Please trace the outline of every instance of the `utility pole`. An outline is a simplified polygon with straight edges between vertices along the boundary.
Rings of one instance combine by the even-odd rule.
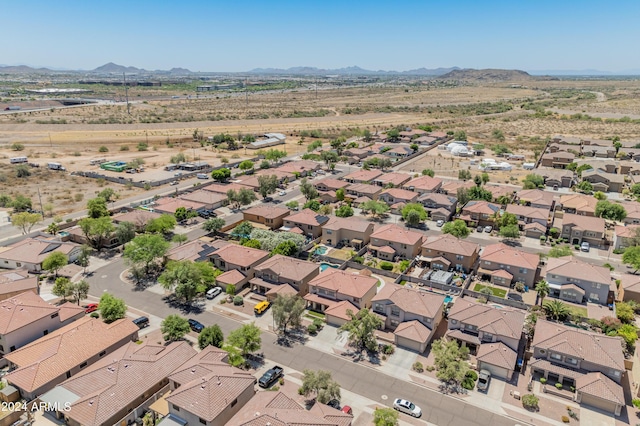
[[[147,146],[148,144],[148,130],[145,130],[146,142]]]
[[[52,142],[52,138],[51,140],[50,132],[48,135],[50,143],[51,148],[53,147]]]
[[[43,206],[41,198],[40,190],[38,184],[37,188],[39,200],[40,208],[41,213],[42,211],[42,217],[44,221],[44,213]]]
[[[248,107],[248,82],[246,77],[245,80],[245,92],[246,104],[247,109]]]
[[[127,114],[130,115],[130,108],[128,96],[128,87],[126,81],[126,75],[124,71],[123,74],[123,83],[125,87],[125,92],[127,107]]]
[[[317,101],[318,98],[318,78],[316,75],[315,82],[315,95]]]

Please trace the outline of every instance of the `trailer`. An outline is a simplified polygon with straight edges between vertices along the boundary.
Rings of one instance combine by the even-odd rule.
[[[21,157],[16,157],[10,158],[10,163],[13,164],[27,163],[28,162],[28,158],[25,156],[19,156]]]
[[[21,110],[21,107],[19,106],[9,106],[5,108],[5,111],[16,111]]]
[[[67,169],[59,163],[53,162],[48,162],[47,165],[48,169],[53,170],[64,171]]]

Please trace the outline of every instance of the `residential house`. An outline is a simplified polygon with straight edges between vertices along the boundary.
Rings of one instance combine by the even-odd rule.
[[[559,152],[543,154],[540,165],[546,167],[564,169],[568,166],[567,165],[573,162],[576,156],[576,155],[570,152],[558,151]]]
[[[330,178],[325,178],[321,180],[314,183],[314,187],[321,192],[336,191],[339,189],[343,189],[350,185],[345,181],[332,178],[328,177]]]
[[[531,346],[533,355],[529,363],[532,375],[545,377],[550,384],[560,383],[566,388],[575,388],[574,400],[579,403],[595,407],[619,416],[625,404],[623,388],[621,384],[625,371],[625,365],[621,338],[588,331],[554,322],[539,319],[536,323],[534,337]]]
[[[80,254],[81,250],[81,246],[77,244],[68,242],[62,242],[56,239],[32,238],[28,238],[4,247],[0,247],[0,268],[9,269],[25,269],[30,272],[42,272],[42,263],[47,256],[54,252],[59,252],[66,255],[70,263],[74,262]]]
[[[4,300],[0,302],[0,354],[5,355],[49,333],[85,316],[85,309],[72,303],[65,303],[58,306],[47,303],[39,296],[33,292],[29,291]]]
[[[441,179],[425,175],[413,179],[403,185],[402,188],[407,190],[414,191],[420,194],[430,193],[434,193],[438,191],[441,187],[443,183]]]
[[[4,271],[0,270],[0,301],[5,300],[23,293],[26,292],[31,292],[38,295],[39,284],[38,286],[38,277],[35,275],[29,275],[27,270],[23,269],[15,269],[13,270],[6,270]]]
[[[243,211],[243,220],[263,225],[272,230],[281,228],[284,223],[284,218],[288,216],[292,212],[288,208],[268,205],[261,205],[249,208]]]
[[[590,168],[596,170],[600,170],[607,173],[617,173],[618,166],[618,162],[612,159],[597,159],[591,158],[589,159],[584,159],[575,161],[578,167],[582,166],[586,164]]]
[[[355,217],[345,217],[329,216],[329,220],[322,226],[322,244],[330,246],[337,246],[342,245],[354,247],[355,250],[359,250],[370,242],[370,237],[374,230],[374,224],[370,221]]]
[[[548,258],[544,277],[550,288],[549,296],[558,298],[562,300],[580,304],[588,302],[606,305],[613,303],[616,291],[616,286],[611,276],[611,272],[608,268],[587,263],[571,256],[558,258]]]
[[[186,341],[169,343],[167,346],[148,343],[139,344],[131,342],[121,347],[38,398],[44,402],[59,403],[61,396],[69,406],[59,405],[56,411],[57,417],[63,419],[68,426],[92,426],[126,424],[132,423],[144,413],[152,403],[156,401],[160,393],[168,389],[168,377],[174,370],[182,365],[186,359],[194,356],[196,352]]]
[[[367,183],[371,182],[383,174],[383,172],[376,170],[358,170],[343,177],[346,182],[353,183]]]
[[[400,187],[411,179],[411,175],[403,173],[391,172],[393,173],[386,173],[378,177],[371,182],[372,184],[380,186],[385,187],[399,188]]]
[[[516,368],[518,356],[524,348],[523,330],[526,312],[518,309],[481,304],[463,299],[458,299],[450,310],[448,316],[448,329],[446,337],[458,340],[462,345],[469,347],[471,353],[475,353],[478,370],[484,369],[489,371],[495,377],[510,381]]]
[[[30,401],[71,377],[128,342],[137,340],[139,328],[129,319],[123,319],[107,324],[101,320],[86,316],[54,331],[4,356],[14,370],[4,376],[8,383],[19,389],[21,396]]]
[[[239,191],[241,189],[249,189],[253,190],[253,188],[247,186],[239,183],[224,183],[226,184],[218,183],[213,183],[203,187],[202,190],[221,194],[226,195],[229,190]]]
[[[516,193],[515,201],[530,207],[545,209],[549,211],[554,211],[556,200],[554,193],[537,189],[528,189],[526,190],[521,190]]]
[[[346,189],[346,193],[349,198],[354,200],[361,197],[366,197],[371,200],[377,200],[378,196],[383,190],[382,188],[376,185],[362,183],[360,184],[353,184],[349,185]]]
[[[625,177],[622,175],[609,173],[603,172],[605,171],[591,169],[582,172],[582,180],[591,183],[594,191],[611,192],[622,192],[625,186]]]
[[[412,143],[413,142],[424,146],[430,146],[434,144],[438,139],[430,136],[420,136],[420,137],[413,139]]]
[[[355,305],[358,309],[371,307],[371,300],[376,294],[378,279],[374,277],[347,272],[333,268],[328,268],[308,283],[309,287],[309,293],[303,297],[310,309],[322,312],[329,307],[338,302],[344,301],[348,301]]]
[[[492,193],[492,200],[498,202],[498,200],[502,200],[504,197],[510,201],[514,198],[514,194],[516,190],[513,186],[492,184],[486,184],[482,188]]]
[[[282,184],[283,183],[288,183],[296,180],[296,176],[292,173],[286,172],[276,168],[272,168],[268,169],[262,169],[255,172],[253,175],[257,177],[262,176],[275,176],[278,183]]]
[[[259,392],[232,418],[227,422],[226,426],[295,426],[304,425],[351,426],[353,415],[344,413],[326,404],[316,403],[308,410],[298,403],[298,396],[289,396],[280,391],[275,392]]]
[[[392,224],[388,224],[380,227],[371,234],[371,240],[369,249],[375,257],[386,260],[392,261],[398,257],[406,259],[412,259],[420,253],[423,239],[423,234]]]
[[[456,211],[457,203],[457,199],[455,196],[438,193],[424,193],[416,200],[423,205],[428,213],[430,218],[435,221],[439,220],[448,221],[452,218]]]
[[[605,219],[589,216],[584,216],[576,214],[565,214],[562,220],[561,237],[566,239],[573,245],[579,245],[587,241],[591,246],[598,247],[604,245],[605,231]]]
[[[521,282],[533,290],[538,275],[539,255],[526,252],[513,248],[502,243],[496,243],[485,247],[480,256],[479,266],[477,272],[483,279],[488,279],[494,284],[508,287],[513,283]]]
[[[398,158],[404,158],[409,156],[413,154],[415,151],[408,146],[402,145],[401,146],[397,146],[385,151],[384,154],[391,157]]]
[[[285,231],[289,231],[295,228],[300,229],[304,235],[308,236],[315,239],[322,235],[322,226],[329,220],[328,216],[318,214],[312,210],[307,208],[302,210],[299,212],[288,216],[284,218],[284,225],[281,229]]]
[[[230,243],[223,240],[217,240],[211,243],[201,240],[193,240],[169,249],[165,256],[166,260],[180,261],[184,260],[197,261],[208,261],[209,255],[219,248]]]
[[[538,223],[546,229],[548,227],[550,219],[550,210],[543,208],[539,208],[516,204],[508,204],[505,212],[513,214],[517,217],[519,226],[522,228],[528,224],[534,223]]]
[[[335,303],[325,308],[324,312],[325,318],[326,323],[335,327],[339,327],[351,320],[352,316],[350,315],[357,315],[361,310],[351,302],[347,300],[343,300],[343,301]]]
[[[180,198],[164,197],[155,201],[155,204],[153,204],[153,211],[166,214],[174,215],[178,208],[184,208],[189,211],[199,211],[203,210],[207,208],[205,203],[201,202],[192,201]]]
[[[321,168],[322,164],[314,161],[308,160],[295,160],[297,161],[292,161],[282,164],[276,169],[283,172],[286,172],[303,177],[307,176]]]
[[[345,150],[344,151],[343,155],[350,157],[354,157],[358,159],[359,160],[361,160],[365,158],[373,153],[373,151],[367,148],[349,148]]]
[[[494,217],[502,210],[500,205],[481,200],[473,200],[468,202],[462,209],[459,218],[467,223],[468,226],[494,226]]]
[[[255,267],[255,277],[250,282],[252,291],[263,294],[266,294],[268,299],[275,298],[275,294],[270,298],[270,291],[278,288],[283,285],[290,285],[300,297],[308,294],[308,282],[320,274],[318,264],[303,260],[278,254],[266,260]]]
[[[615,158],[616,154],[616,150],[615,147],[611,146],[583,145],[582,150],[582,154],[586,157],[611,158]]]
[[[613,241],[613,248],[618,250],[626,248],[632,246],[636,245],[634,241],[639,234],[640,236],[640,231],[638,231],[640,225],[634,225],[622,226],[616,225],[615,227]]]
[[[444,301],[444,295],[412,289],[395,284],[386,284],[372,300],[372,311],[385,317],[385,328],[393,331],[396,345],[421,353],[425,351],[427,346],[431,341],[439,324],[443,317]]]
[[[124,222],[128,222],[133,224],[138,232],[142,232],[145,228],[149,221],[159,218],[161,215],[160,213],[139,209],[135,209],[124,213],[120,213],[112,216],[112,221],[116,226]]]
[[[254,278],[255,267],[264,261],[269,258],[269,252],[253,248],[233,244],[229,244],[208,255],[217,268],[235,275],[239,273],[248,279]],[[222,275],[216,278],[219,282]]]
[[[474,267],[479,255],[480,248],[478,244],[463,240],[455,237],[449,234],[443,234],[427,237],[422,245],[422,250],[420,260],[428,267],[447,271],[453,269],[460,272],[469,273]]]
[[[194,191],[185,193],[179,196],[181,199],[189,201],[197,202],[203,204],[205,209],[216,209],[228,203],[228,198],[226,194],[221,194],[209,191],[205,191],[201,189]]]
[[[543,177],[545,186],[556,188],[569,188],[573,186],[576,182],[575,177],[575,173],[569,170],[553,169],[537,169],[532,172],[532,174]]]
[[[598,200],[592,196],[581,194],[569,194],[560,196],[560,201],[561,209],[566,213],[587,216],[595,216],[595,210]]]
[[[464,181],[460,180],[449,180],[447,181],[443,181],[441,186],[437,191],[449,195],[457,196],[457,191],[460,189],[469,189],[477,185],[471,180]]]
[[[636,176],[640,175],[640,165],[637,160],[632,161],[618,161],[619,170],[619,174],[624,175],[629,175]],[[640,149],[638,149],[632,154],[636,155],[640,154]]]
[[[91,245],[91,242],[87,238],[84,232],[81,227],[76,225],[70,228],[67,228],[65,231],[68,235],[67,239],[63,239],[81,245]],[[98,242],[100,247],[106,249],[112,249],[120,245],[121,245],[119,240],[115,232],[112,233],[104,237]]]
[[[618,290],[618,299],[621,299],[625,301],[634,301],[640,304],[640,276],[635,274],[626,273],[621,275],[620,280],[621,284]],[[619,296],[622,294],[622,297]]]
[[[640,203],[633,201],[629,202],[621,202],[620,204],[624,207],[627,214],[623,222],[626,225],[640,225]]]
[[[415,192],[406,190],[399,188],[388,188],[381,192],[378,197],[379,200],[383,201],[389,205],[393,205],[399,203],[403,203],[405,204],[414,202],[418,199],[419,194]]]

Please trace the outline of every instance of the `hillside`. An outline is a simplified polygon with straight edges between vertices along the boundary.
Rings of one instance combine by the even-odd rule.
[[[491,82],[517,81],[530,80],[535,79],[531,75],[524,71],[518,70],[490,69],[462,69],[460,70],[454,70],[436,78],[438,79],[455,80],[467,80]]]

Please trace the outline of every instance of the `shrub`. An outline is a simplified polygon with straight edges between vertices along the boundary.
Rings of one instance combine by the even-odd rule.
[[[238,296],[240,295],[233,297],[233,301],[234,305],[243,305],[243,300],[242,296]]]
[[[147,151],[148,149],[148,145],[145,143],[139,143],[137,146],[137,150],[140,151]]]
[[[565,423],[569,423],[570,420],[568,416],[563,415],[561,418],[562,422]]]
[[[473,370],[469,370],[465,375],[465,377],[472,379],[475,382],[478,378],[478,377],[477,373]]]
[[[632,405],[637,408],[640,409],[640,399],[636,398],[635,397],[632,401]]]
[[[541,243],[545,243],[547,239],[548,238],[544,235],[540,236],[540,241]]]
[[[363,264],[364,260],[364,258],[360,256],[357,256],[352,259],[352,260],[357,263],[362,264]]]
[[[475,387],[475,381],[471,380],[469,377],[465,377],[462,382],[462,384],[461,384],[464,389],[471,390]]]
[[[412,366],[412,370],[413,370],[420,373],[424,371],[424,367],[422,363],[420,362],[414,362]]]
[[[385,270],[390,271],[393,269],[393,264],[389,262],[385,261],[382,261],[379,265],[381,269]]]
[[[18,143],[15,143],[11,145],[11,149],[15,151],[23,151],[25,148],[26,147],[22,144]]]
[[[562,383],[556,383],[555,386],[558,390],[561,390],[563,387]]]
[[[522,401],[523,407],[529,410],[538,410],[539,398],[532,394],[527,394],[522,397]]]
[[[99,318],[99,313],[97,312],[92,312],[90,315],[91,318]]]
[[[308,333],[311,334],[316,334],[318,329],[315,324],[310,324],[307,328]]]
[[[282,385],[280,386],[284,385],[284,378],[282,377],[280,377],[278,383],[279,381],[279,385]]]
[[[580,246],[576,244],[575,246],[574,244],[574,248],[577,252],[578,251],[580,250]]]
[[[313,320],[313,324],[318,330],[322,328],[323,326],[323,321],[321,319],[317,318]]]
[[[515,285],[515,290],[521,293],[524,292],[525,288],[523,287],[525,287],[524,283],[520,282],[517,282]]]
[[[540,378],[540,382],[541,384],[545,384],[547,383],[547,379],[543,377]]]
[[[100,153],[104,153],[109,151],[109,149],[105,146],[100,146],[99,151]]]
[[[393,345],[387,344],[383,346],[383,353],[387,355],[392,355],[395,351],[395,349]]]
[[[431,365],[429,365],[425,367],[425,370],[429,372],[431,372],[435,370],[435,366]]]
[[[120,146],[119,150],[122,151],[129,151],[129,146],[125,145],[121,145],[123,146]]]

